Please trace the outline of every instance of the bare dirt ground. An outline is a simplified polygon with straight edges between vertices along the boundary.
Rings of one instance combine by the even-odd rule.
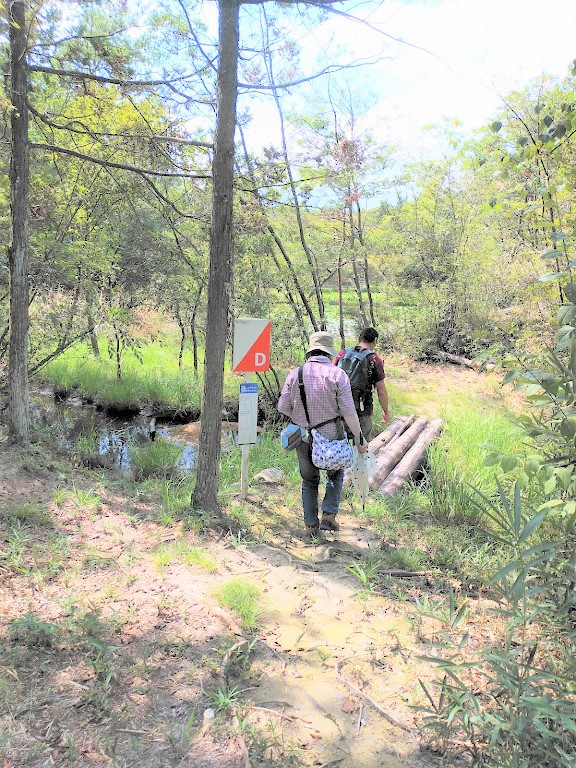
[[[400,580],[402,587],[368,593],[348,567],[369,562],[383,543],[352,514],[341,514],[342,531],[321,547],[303,544],[299,508],[288,508],[284,484],[253,485],[248,502],[252,533],[221,536],[158,523],[158,495],[141,491],[132,493],[108,476],[79,469],[62,473],[58,461],[39,452],[20,452],[0,442],[0,750],[2,768],[156,767],[243,768],[262,766],[340,766],[344,768],[430,768],[437,765],[462,765],[464,761],[442,762],[426,745],[419,715],[411,706],[422,701],[419,679],[430,681],[435,671],[420,658],[429,653],[435,628],[414,625],[408,596],[429,591],[428,576]],[[213,591],[232,576],[258,585],[264,611],[254,630],[243,629],[235,612],[218,608]],[[449,369],[444,386],[463,387],[479,377],[473,371]],[[478,645],[484,640],[481,622],[470,627],[469,643]],[[423,371],[411,370],[410,377],[426,385]]]

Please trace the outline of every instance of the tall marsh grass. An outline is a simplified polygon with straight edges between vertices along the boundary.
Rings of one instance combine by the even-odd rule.
[[[104,404],[120,404],[136,408],[145,403],[162,404],[176,409],[183,410],[200,407],[202,387],[202,365],[197,379],[194,375],[192,354],[185,351],[182,368],[178,368],[178,346],[168,339],[166,343],[156,342],[140,346],[137,357],[130,349],[124,352],[122,362],[122,379],[117,379],[115,361],[104,354],[98,361],[82,344],[70,349],[44,367],[36,376],[36,380],[55,389],[76,391],[83,396]],[[225,375],[225,397],[232,397],[238,394],[240,379],[228,371]]]
[[[478,513],[477,498],[473,489],[477,489],[489,496],[496,491],[496,476],[494,467],[485,465],[484,458],[491,450],[518,455],[524,451],[521,431],[512,421],[510,415],[500,410],[495,411],[477,402],[458,398],[446,410],[444,433],[439,441],[428,450],[427,492],[432,514],[438,519],[453,519],[463,522],[474,522]]]

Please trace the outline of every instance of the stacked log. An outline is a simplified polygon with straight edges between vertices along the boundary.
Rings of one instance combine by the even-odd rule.
[[[412,415],[410,416],[401,416],[396,418],[385,430],[370,441],[369,445],[369,449],[375,454],[379,453],[382,449],[400,435],[413,424],[416,416]]]
[[[369,484],[371,489],[379,488],[384,480],[404,455],[427,425],[427,420],[423,417],[419,417],[405,432],[391,441],[384,449],[380,450],[376,456],[376,467],[374,473],[369,479]]]
[[[443,423],[441,419],[435,419],[429,423],[395,467],[388,475],[386,479],[379,488],[379,492],[387,496],[392,497],[398,492],[406,480],[423,465],[428,447],[432,442],[438,438],[442,429]]]
[[[442,419],[437,419],[429,422],[425,417],[399,416],[381,433],[369,442],[369,448],[375,457],[375,468],[369,479],[370,488],[391,497],[395,495],[407,479],[423,466],[428,446],[439,437],[442,427]],[[343,483],[348,484],[350,479],[347,471]]]

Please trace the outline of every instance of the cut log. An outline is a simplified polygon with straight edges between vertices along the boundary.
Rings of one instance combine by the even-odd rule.
[[[404,432],[414,423],[415,419],[414,414],[409,416],[400,416],[396,418],[378,435],[370,441],[369,448],[375,456],[380,452],[389,444]]]
[[[478,370],[478,365],[474,361],[461,356],[456,355],[441,351],[443,352],[437,352],[434,356],[435,359],[448,362],[470,368],[474,370]]]
[[[424,417],[419,417],[402,435],[391,442],[384,450],[380,452],[376,458],[376,468],[369,480],[370,488],[379,488],[384,480],[398,463],[404,455],[414,443],[419,435],[425,428],[429,421]]]
[[[369,442],[369,450],[377,457],[380,452],[388,445],[389,445],[401,435],[412,425],[415,420],[415,415],[401,416],[397,417],[388,425],[386,429]],[[351,469],[345,470],[343,483],[344,487],[349,485],[351,481]]]
[[[431,443],[437,439],[441,432],[443,425],[442,419],[434,419],[428,425],[379,487],[379,492],[389,497],[393,497],[400,489],[406,480],[417,470],[423,465],[425,458],[427,449]]]

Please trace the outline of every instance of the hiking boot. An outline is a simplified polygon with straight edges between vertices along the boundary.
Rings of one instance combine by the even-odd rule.
[[[325,541],[319,525],[311,526],[306,525],[306,541],[315,544]]]
[[[336,514],[327,514],[323,514],[321,522],[319,526],[321,530],[326,531],[336,532],[340,529],[340,525],[336,520]]]

